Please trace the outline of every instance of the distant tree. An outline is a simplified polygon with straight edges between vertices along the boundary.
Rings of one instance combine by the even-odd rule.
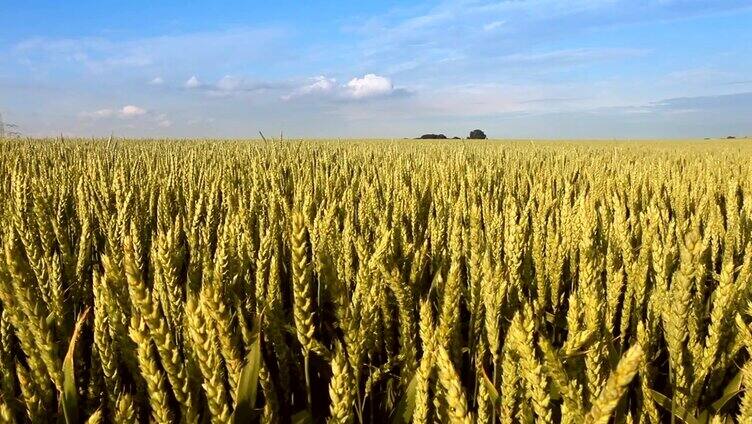
[[[18,125],[12,123],[4,122],[3,117],[1,112],[0,114],[0,139],[5,138],[17,138],[21,137],[21,133],[18,130]]]
[[[471,139],[485,139],[487,138],[485,134],[482,130],[478,129],[476,129],[471,131],[468,138]]]
[[[447,139],[447,137],[443,134],[425,134],[419,137],[421,139]]]

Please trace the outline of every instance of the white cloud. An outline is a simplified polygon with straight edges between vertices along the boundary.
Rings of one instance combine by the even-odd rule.
[[[386,95],[392,93],[394,89],[393,85],[390,79],[374,74],[367,74],[360,78],[354,78],[347,83],[345,87],[348,95],[353,98],[358,99]]]
[[[185,83],[185,87],[187,88],[191,88],[191,89],[200,87],[201,85],[200,81],[198,79],[195,75],[192,75]]]
[[[293,86],[290,81],[253,81],[242,77],[230,75],[226,75],[215,82],[201,82],[197,79],[192,78],[186,83],[186,87],[200,91],[211,97],[220,97],[239,96],[245,94],[256,94],[280,90],[286,90]]]
[[[97,122],[109,130],[116,129],[120,129],[152,131],[160,128],[165,129],[173,127],[173,122],[167,114],[150,110],[131,104],[115,109],[111,108],[103,109],[91,112],[83,112],[79,113],[79,118],[86,122],[83,123],[89,127]]]
[[[226,75],[218,80],[206,82],[199,80],[197,76],[193,75],[184,83],[184,87],[206,95],[210,97],[217,97],[224,98],[234,96],[239,96],[245,94],[254,94],[282,90],[287,90],[295,86],[292,81],[254,80],[248,79],[240,76],[230,75]]]
[[[162,77],[156,76],[158,77],[153,78],[149,83],[151,85],[160,85],[164,83],[164,81]]]
[[[314,94],[326,94],[333,93],[337,88],[336,79],[323,76],[318,76],[310,79],[310,83],[301,86],[293,91],[292,93],[282,96],[282,100],[289,100],[296,97],[304,96]]]
[[[125,119],[129,119],[142,116],[147,114],[147,110],[134,105],[126,105],[118,109],[106,108],[90,112],[86,111],[79,113],[80,118],[97,120],[102,119],[116,118]]]
[[[314,78],[312,83],[301,88],[301,92],[305,94],[317,92],[330,92],[336,88],[336,79],[332,78],[328,78],[324,76],[319,76]]]
[[[146,110],[137,106],[131,105],[125,105],[119,112],[119,116],[123,118],[131,118],[139,116],[146,114]]]
[[[488,32],[493,31],[499,28],[503,25],[504,25],[505,21],[498,20],[500,21],[496,21],[490,22],[488,23],[483,26],[483,30]]]
[[[216,83],[216,89],[224,91],[233,91],[239,89],[243,83],[243,80],[237,77],[232,76],[226,75]]]
[[[299,97],[309,96],[313,96],[332,99],[362,99],[385,96],[405,91],[395,89],[392,82],[389,78],[373,74],[367,74],[360,78],[355,77],[345,84],[338,84],[336,79],[323,76],[324,75],[311,78],[308,83],[300,86],[287,95],[281,96],[282,100],[288,100]]]

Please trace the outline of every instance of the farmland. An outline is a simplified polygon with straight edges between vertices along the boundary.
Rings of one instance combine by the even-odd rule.
[[[560,142],[442,141],[0,140],[0,422],[184,422],[332,422],[569,423],[752,422],[752,302],[752,144],[745,141]]]

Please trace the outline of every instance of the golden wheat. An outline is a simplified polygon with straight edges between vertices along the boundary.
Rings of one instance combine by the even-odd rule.
[[[379,141],[61,140],[0,140],[0,422],[66,423],[331,422],[558,422],[573,423],[752,422],[752,159],[749,142],[466,142]]]

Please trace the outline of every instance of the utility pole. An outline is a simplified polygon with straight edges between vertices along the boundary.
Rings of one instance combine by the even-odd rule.
[[[3,139],[5,136],[5,125],[2,117],[2,113],[0,113],[0,139]]]

